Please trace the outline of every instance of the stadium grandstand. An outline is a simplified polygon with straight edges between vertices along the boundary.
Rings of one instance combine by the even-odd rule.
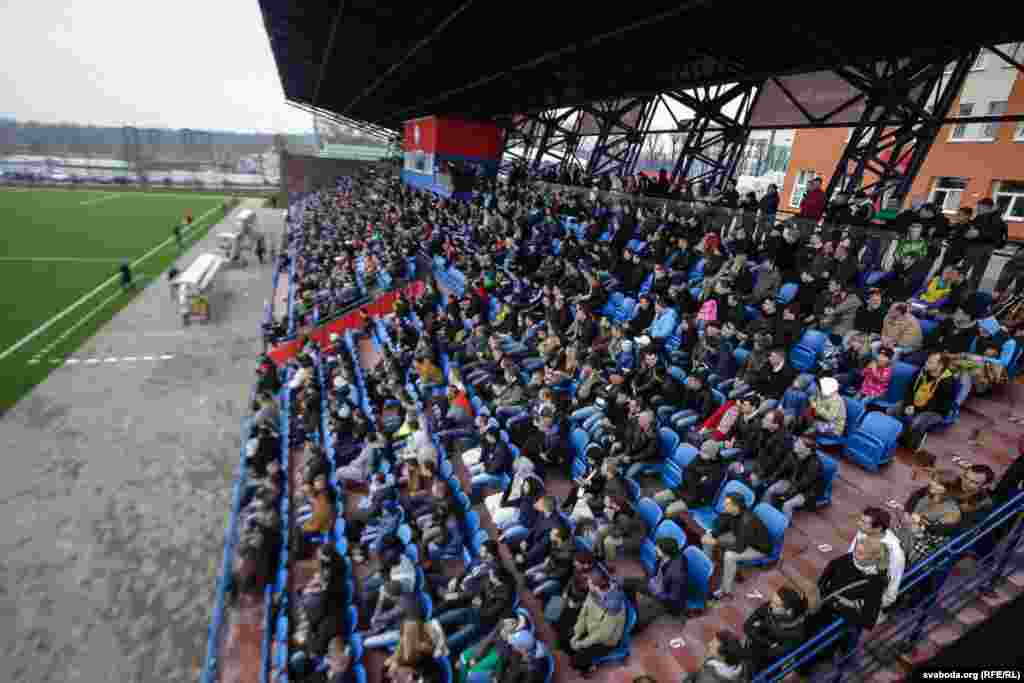
[[[907,194],[940,130],[954,126],[1021,121],[1023,100],[983,117],[949,113],[983,49],[1023,72],[1012,30],[972,19],[907,38],[897,19],[866,41],[831,22],[785,18],[766,8],[747,8],[741,30],[721,2],[669,3],[581,12],[576,6],[526,6],[502,18],[504,32],[537,37],[497,49],[477,29],[484,10],[470,2],[433,5],[411,18],[398,7],[319,2],[297,14],[286,2],[260,1],[286,95],[297,106],[403,144],[401,168],[378,163],[329,178],[320,159],[294,160],[283,252],[275,269],[275,296],[229,525],[203,680],[342,681],[764,681],[788,679],[894,681],[908,678],[1024,592],[1021,386],[1017,379],[1024,342],[1024,259],[991,196],[950,215],[930,202],[909,204]],[[739,188],[738,169],[772,166],[742,160],[752,133],[803,128],[850,129],[832,176],[807,178],[790,212],[779,205],[779,187]],[[681,133],[673,158],[659,167],[640,159],[645,137]],[[651,64],[649,48],[688,35],[671,64]],[[998,669],[1020,664],[1019,655],[993,651],[983,662]],[[742,36],[779,37],[765,53]],[[918,17],[915,3],[892,12]]]

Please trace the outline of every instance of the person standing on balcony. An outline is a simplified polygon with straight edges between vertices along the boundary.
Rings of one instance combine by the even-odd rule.
[[[987,269],[993,251],[1005,246],[1008,236],[1007,225],[1000,215],[991,198],[987,197],[979,201],[975,208],[975,217],[964,233],[966,244],[966,261],[971,270],[969,278],[969,287],[977,290]]]
[[[821,178],[816,178],[809,183],[808,188],[801,202],[799,217],[816,221],[820,220],[826,208],[827,203],[826,194],[821,188],[822,182]]]

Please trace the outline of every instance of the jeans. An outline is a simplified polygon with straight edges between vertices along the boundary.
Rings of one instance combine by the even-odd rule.
[[[904,412],[904,405],[901,403],[887,410],[887,414],[898,419],[903,419],[909,421],[908,430],[916,436],[920,436],[926,433],[944,421],[944,416],[934,412],[915,412],[913,416],[907,417]]]
[[[484,473],[480,473],[472,477],[471,482],[472,493],[475,494],[481,490],[487,488],[501,488],[505,481],[505,475],[495,475]]]
[[[462,625],[455,632],[448,637],[449,641],[458,639],[457,640],[461,641],[469,636],[479,630],[480,616],[479,610],[473,607],[464,607],[449,610],[439,615],[437,618],[438,623],[447,631],[447,627],[457,624]]]
[[[520,516],[520,512],[518,508],[512,507],[501,507],[492,516],[495,526],[500,530],[504,531],[516,525]]]
[[[651,461],[643,461],[634,463],[627,468],[627,477],[633,479],[640,475],[644,468],[656,466],[660,467],[663,462]]]
[[[593,405],[575,410],[570,416],[570,422],[582,422],[586,424],[592,416],[599,414],[602,412],[600,407]]]
[[[735,537],[731,534],[724,534],[718,538],[718,546],[723,550],[722,561],[722,576],[720,590],[725,593],[731,593],[734,587],[738,563],[740,561],[750,561],[764,557],[764,553],[752,548],[748,548],[742,552],[737,552],[733,549],[735,542]],[[704,550],[710,557],[713,553],[714,546],[705,546]]]
[[[394,629],[369,637],[363,639],[363,644],[366,649],[376,649],[389,648],[395,646],[399,642],[400,630]]]

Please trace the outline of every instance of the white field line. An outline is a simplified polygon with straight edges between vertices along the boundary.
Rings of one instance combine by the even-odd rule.
[[[98,258],[60,257],[9,257],[5,256],[0,258],[0,262],[72,262],[95,263],[120,263],[124,259]]]
[[[84,201],[80,203],[81,206],[85,206],[97,204],[109,200],[118,198],[122,196],[121,194],[107,194],[107,195],[94,199]]]
[[[54,316],[0,354],[0,361],[6,358],[38,336],[111,284],[119,280],[120,275],[116,274],[101,283],[95,288]],[[172,235],[135,260],[131,265],[135,267],[174,241],[176,237]],[[205,218],[223,207],[217,206],[204,213],[195,220],[188,230],[182,232],[184,237],[192,230],[200,226]]]
[[[91,311],[84,316],[74,325],[63,333],[53,342],[40,351],[35,357],[45,356],[75,331],[99,312],[109,303],[123,294],[124,292],[119,290],[112,295],[105,299]]]

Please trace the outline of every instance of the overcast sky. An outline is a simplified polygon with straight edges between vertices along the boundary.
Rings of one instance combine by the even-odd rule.
[[[304,131],[312,129],[310,116],[286,105],[257,0],[43,0],[0,0],[0,116],[12,116],[21,120],[72,121],[84,124],[231,130]]]

